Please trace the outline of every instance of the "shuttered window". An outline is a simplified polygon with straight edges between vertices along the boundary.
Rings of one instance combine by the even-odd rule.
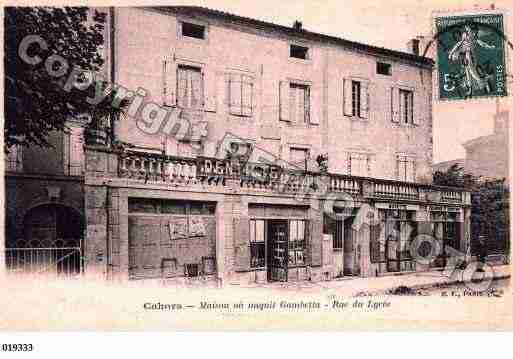
[[[84,143],[83,136],[83,127],[72,127],[68,136],[68,155],[69,161],[67,165],[67,173],[71,176],[79,176],[83,175],[84,171],[84,151],[83,147]]]
[[[178,96],[177,98],[178,106],[185,109],[203,109],[203,78],[201,68],[189,66],[178,66]]]
[[[310,121],[310,86],[302,84],[290,83],[289,100],[289,111],[290,121],[294,122],[298,124],[308,124]]]
[[[233,115],[249,117],[253,115],[253,92],[254,80],[251,76],[240,74],[227,74],[227,88],[229,112]]]
[[[343,78],[343,113],[345,116],[365,119],[369,118],[370,110],[370,93],[369,89],[371,84],[367,79],[361,79]]]
[[[352,115],[354,116],[361,117],[361,83],[357,81],[352,81]]]
[[[398,155],[397,158],[397,179],[401,181],[411,182],[415,182],[416,173],[416,162],[414,158],[408,156]]]
[[[367,177],[371,176],[371,167],[370,163],[371,159],[369,154],[361,153],[350,153],[349,158],[348,173],[353,176]]]
[[[413,93],[412,91],[400,89],[399,92],[400,107],[399,111],[401,122],[407,124],[413,124]]]

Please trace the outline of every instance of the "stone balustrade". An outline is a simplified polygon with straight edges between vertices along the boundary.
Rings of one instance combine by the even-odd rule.
[[[379,198],[391,199],[404,200],[419,200],[420,189],[418,185],[413,183],[389,182],[383,182],[378,180],[374,180],[377,181],[373,183],[373,196]]]
[[[147,183],[164,183],[172,185],[183,185],[204,184],[220,186],[226,186],[226,179],[231,179],[239,183],[241,189],[280,193],[303,193],[323,195],[328,192],[345,193],[354,196],[379,200],[422,201],[461,204],[468,204],[467,194],[464,190],[453,188],[432,186],[421,184],[335,174],[327,174],[285,169],[277,166],[258,164],[242,163],[234,161],[203,157],[193,158],[187,158],[167,156],[160,154],[126,151],[119,155],[119,177]]]

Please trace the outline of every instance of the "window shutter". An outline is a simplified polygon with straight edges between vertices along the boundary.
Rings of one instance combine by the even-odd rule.
[[[170,58],[166,58],[163,62],[163,104],[166,106],[176,106],[177,76],[177,69],[176,62]]]
[[[370,83],[367,81],[362,81],[361,83],[360,104],[360,111],[361,117],[366,119],[369,118],[370,105],[369,88]]]
[[[308,238],[310,245],[310,266],[321,266],[322,264],[322,220],[321,218],[315,218],[311,220],[310,219],[309,238]]]
[[[242,96],[242,116],[252,116],[253,106],[253,85],[254,81],[252,77],[248,76],[242,76],[242,82],[241,86]]]
[[[319,125],[321,121],[323,105],[322,101],[323,95],[323,90],[322,86],[312,86],[309,96],[307,94],[307,99],[311,98],[310,104],[307,104],[307,112],[309,108],[309,123],[315,125]]]
[[[242,217],[238,218],[233,218],[234,223],[235,255],[235,271],[246,271],[250,270],[250,252],[249,235],[250,237],[249,228],[249,221],[248,217]]]
[[[420,125],[421,122],[426,113],[425,99],[421,95],[421,91],[415,91],[412,93],[413,99],[413,117],[412,117],[414,126],[415,125]]]
[[[82,175],[84,171],[84,165],[83,132],[83,128],[73,128],[69,136],[70,145],[69,148],[70,151],[69,156],[69,169],[70,175]]]
[[[290,107],[289,98],[289,92],[290,88],[289,83],[288,81],[280,81],[279,88],[279,105],[280,109],[279,114],[279,119],[283,121],[290,121],[289,114],[289,105]]]
[[[396,160],[395,173],[395,177],[397,180],[401,180],[400,175],[400,167],[401,165],[400,156],[396,156]]]
[[[347,116],[352,116],[352,82],[350,79],[346,78],[344,79],[343,80],[343,101],[344,115]]]
[[[241,76],[234,74],[228,74],[229,80],[228,86],[229,96],[229,113],[236,115],[242,115],[241,90]]]
[[[400,103],[399,88],[396,87],[392,87],[391,92],[391,102],[392,122],[400,122]]]
[[[204,83],[203,85],[205,90],[204,92],[205,108],[204,106],[205,111],[212,112],[217,112],[217,78],[215,70],[211,68],[207,68],[204,72]]]

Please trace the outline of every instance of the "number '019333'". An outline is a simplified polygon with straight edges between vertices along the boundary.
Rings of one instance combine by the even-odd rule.
[[[22,351],[24,352],[33,351],[33,345],[31,344],[2,344],[1,347],[1,351],[6,352]]]

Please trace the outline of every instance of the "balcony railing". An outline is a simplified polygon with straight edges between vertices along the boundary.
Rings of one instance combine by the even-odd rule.
[[[376,182],[372,183],[374,197],[382,198],[386,199],[409,200],[419,200],[420,196],[420,190],[419,186],[413,183],[402,183],[382,182],[376,179]]]
[[[417,201],[425,201],[445,203],[463,204],[467,197],[464,190],[455,188],[432,186],[422,184],[335,174],[329,174],[285,169],[277,166],[262,164],[241,163],[234,161],[203,157],[193,158],[176,157],[159,154],[127,151],[119,155],[119,177],[149,183],[164,183],[177,186],[182,186],[198,184],[206,185],[225,186],[228,178],[238,184],[243,189],[271,192],[286,193],[307,193],[321,195],[331,192],[340,193],[346,193],[353,196],[386,200]]]
[[[182,158],[159,155],[155,154],[133,153],[128,153],[120,156],[119,161],[119,177],[137,180],[141,180],[145,182],[163,182],[178,185],[187,185],[196,184],[202,181],[197,175],[197,163],[195,159],[189,158]]]

